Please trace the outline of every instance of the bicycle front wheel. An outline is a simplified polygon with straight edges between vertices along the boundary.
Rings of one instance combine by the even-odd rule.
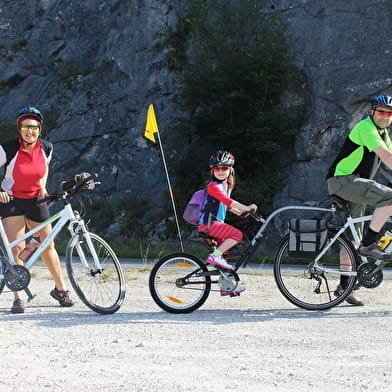
[[[149,286],[151,295],[156,304],[164,310],[171,313],[189,313],[199,308],[207,300],[211,287],[211,278],[207,275],[208,269],[204,263],[194,256],[184,253],[175,253],[166,256],[158,261],[154,266],[151,272],[149,280]]]
[[[326,253],[316,265],[312,259],[296,257],[290,257],[288,253],[289,237],[287,234],[283,239],[274,261],[274,277],[280,291],[287,300],[299,307],[309,310],[323,310],[331,308],[343,302],[350,294],[354,286],[356,280],[356,276],[347,276],[344,287],[341,286],[341,275],[346,271],[352,272],[357,270],[358,257],[354,248],[350,241],[345,236],[339,236],[333,244],[331,244]],[[329,230],[327,244],[324,246],[328,247],[330,239],[336,234]]]
[[[116,312],[122,304],[125,298],[125,280],[121,266],[115,254],[108,244],[101,238],[93,233],[89,233],[93,247],[101,265],[101,268],[97,268],[93,258],[92,252],[84,238],[81,234],[76,236],[71,239],[67,247],[66,254],[66,266],[68,275],[71,283],[75,291],[84,304],[96,312],[104,314],[111,314]]]

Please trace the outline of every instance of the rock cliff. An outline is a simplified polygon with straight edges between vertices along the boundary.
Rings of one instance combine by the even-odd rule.
[[[39,106],[45,117],[46,137],[56,145],[49,188],[56,189],[62,178],[79,171],[97,172],[102,184],[95,196],[116,203],[123,199],[139,199],[170,212],[165,179],[160,163],[159,151],[142,137],[148,104],[154,103],[169,165],[182,152],[172,124],[183,115],[173,100],[178,86],[177,75],[169,72],[164,62],[165,51],[156,49],[157,32],[166,26],[175,24],[177,9],[184,3],[179,0],[86,0],[82,2],[67,0],[0,0],[0,120],[3,127],[12,130],[17,110],[23,105]],[[367,111],[369,98],[381,92],[391,93],[389,24],[392,16],[390,0],[348,0],[343,2],[335,0],[299,0],[259,1],[264,10],[281,10],[295,40],[291,55],[294,63],[305,72],[307,79],[307,119],[295,143],[295,160],[286,169],[287,184],[275,201],[275,207],[288,204],[319,203],[326,199],[325,172],[349,127]],[[288,93],[282,100],[289,100],[294,110],[296,97]]]

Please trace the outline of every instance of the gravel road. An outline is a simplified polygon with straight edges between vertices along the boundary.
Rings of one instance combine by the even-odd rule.
[[[9,311],[13,294],[5,291],[0,297],[1,358],[0,383],[1,391],[60,392],[175,391],[241,391],[254,392],[275,391],[390,391],[392,356],[391,274],[386,272],[384,282],[374,290],[360,289],[359,294],[367,306],[357,307],[342,305],[325,312],[310,312],[294,307],[281,296],[273,280],[271,271],[251,268],[239,271],[243,283],[248,290],[239,297],[232,298],[213,293],[200,309],[190,314],[176,315],[166,313],[156,306],[149,294],[148,283],[149,272],[142,264],[123,263],[127,279],[127,296],[124,304],[116,314],[107,316],[97,314],[85,307],[71,290],[72,296],[77,302],[73,308],[60,308],[48,294],[53,285],[44,267],[38,265],[33,268],[34,276],[29,288],[38,296],[27,305],[25,315],[12,315]]]

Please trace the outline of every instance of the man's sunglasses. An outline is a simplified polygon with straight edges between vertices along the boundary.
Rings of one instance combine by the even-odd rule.
[[[384,117],[388,117],[386,118],[392,117],[392,112],[385,111],[379,110],[373,110],[378,113],[379,116]]]

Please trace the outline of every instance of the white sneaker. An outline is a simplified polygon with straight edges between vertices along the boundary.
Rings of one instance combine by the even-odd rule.
[[[240,294],[241,293],[247,289],[243,286],[237,286],[233,291],[229,291],[221,290],[220,295],[223,296],[229,296],[229,295],[233,297],[234,296],[239,296]]]
[[[233,270],[234,268],[229,264],[227,262],[222,256],[214,256],[213,254],[209,254],[207,259],[207,263],[217,266],[221,268],[229,270]]]

